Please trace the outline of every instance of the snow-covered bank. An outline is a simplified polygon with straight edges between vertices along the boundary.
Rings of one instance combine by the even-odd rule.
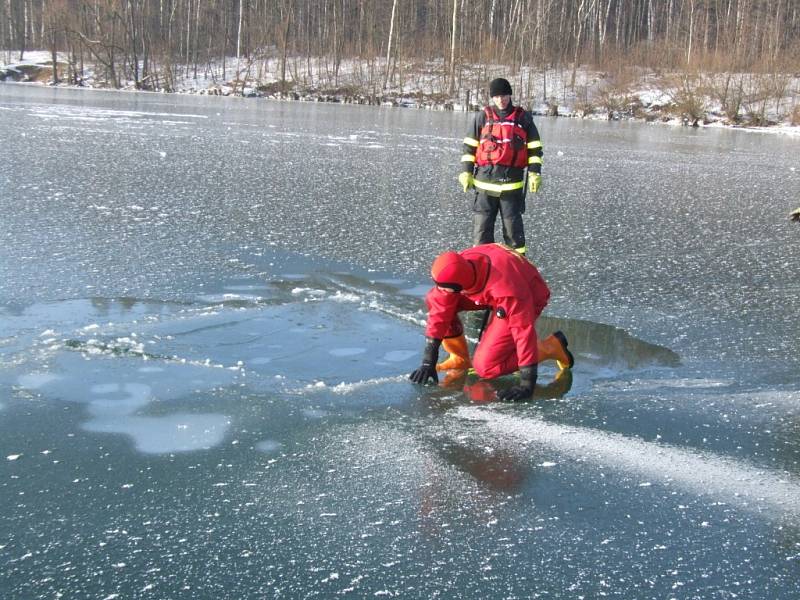
[[[800,135],[800,75],[778,73],[659,73],[645,69],[628,69],[615,73],[603,72],[584,66],[578,69],[555,68],[540,70],[524,67],[513,73],[503,66],[463,68],[453,94],[444,93],[445,68],[441,61],[405,65],[384,90],[381,84],[383,68],[379,61],[344,61],[333,70],[325,58],[299,58],[290,59],[285,85],[280,79],[281,65],[276,57],[248,63],[231,58],[223,65],[207,65],[202,68],[172,67],[168,79],[155,73],[145,91],[234,96],[288,100],[379,105],[437,110],[477,110],[486,101],[485,82],[496,76],[504,76],[512,82],[517,100],[538,115],[561,116],[607,120],[637,120],[681,125],[726,127]],[[26,52],[23,60],[12,60],[12,53],[4,50],[0,55],[0,81],[53,85],[52,54],[46,51]],[[57,63],[59,86],[108,89],[112,87],[91,65],[84,65],[78,78],[68,66],[68,57],[59,55]],[[134,81],[123,82],[120,89],[136,90]]]

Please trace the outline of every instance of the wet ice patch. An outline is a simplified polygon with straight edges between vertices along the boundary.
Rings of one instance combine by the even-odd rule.
[[[248,294],[225,292],[227,293],[213,294],[207,294],[198,297],[198,300],[213,304],[223,304],[227,302],[233,303],[233,302],[256,303],[263,299],[261,296],[253,294]]]
[[[266,440],[259,442],[255,445],[255,449],[260,452],[267,454],[272,454],[278,451],[282,447],[281,443],[274,440]]]
[[[381,278],[373,280],[375,281],[373,282],[385,285],[395,287],[399,287],[406,284],[404,280],[396,278]]]
[[[140,360],[127,358],[87,357],[71,352],[59,353],[54,362],[54,369],[63,374],[59,376],[49,373],[32,373],[19,377],[19,384],[55,401],[77,403],[86,405],[90,420],[82,426],[86,431],[123,434],[133,438],[138,449],[150,453],[186,451],[214,446],[222,441],[227,428],[227,418],[216,414],[177,414],[160,417],[149,417],[138,414],[157,398],[163,403],[171,400],[195,398],[203,390],[229,385],[237,375],[229,370],[210,370],[201,366],[165,362],[155,366],[154,370],[142,371]]]
[[[310,408],[302,409],[302,414],[306,417],[312,419],[323,419],[330,414],[326,411],[319,409]]]
[[[115,393],[120,391],[120,383],[105,383],[103,384],[98,384],[91,386],[90,391],[93,394],[106,394]]]
[[[32,373],[28,374],[22,375],[18,378],[18,384],[26,389],[37,390],[47,386],[55,381],[59,380],[59,376],[49,373]]]
[[[269,357],[255,357],[247,360],[247,364],[252,365],[264,365],[269,363],[273,360]]]
[[[800,409],[800,391],[764,391],[733,396],[736,399],[740,399],[744,402],[758,408],[773,406],[792,409],[794,412]]]
[[[29,110],[31,116],[47,119],[87,121],[115,121],[119,123],[140,123],[144,122],[173,123],[189,123],[186,121],[171,121],[171,119],[208,119],[207,115],[190,113],[186,114],[159,112],[133,111],[69,105],[33,105]],[[153,119],[157,117],[165,117],[169,120],[159,119]]]
[[[607,381],[600,382],[595,385],[596,389],[615,391],[651,391],[665,388],[694,390],[708,388],[719,388],[731,386],[732,382],[728,380],[722,380],[702,378],[639,379]]]
[[[250,293],[262,291],[266,291],[266,287],[255,285],[229,285],[225,286],[225,290],[232,292],[242,293],[240,292]]]
[[[194,451],[212,448],[222,443],[231,423],[227,416],[219,414],[174,414],[162,417],[131,417],[124,419],[116,419],[100,418],[91,420],[84,425],[85,429],[92,432],[122,434],[131,437],[137,450],[149,454],[157,454]]]
[[[106,418],[117,417],[125,417],[134,413],[151,402],[151,387],[147,385],[138,383],[109,383],[91,386],[90,392],[96,396],[104,396],[99,398],[93,396],[89,401],[89,411],[93,416]]]
[[[419,285],[412,287],[399,290],[399,293],[410,296],[419,297],[423,297],[430,291],[431,287],[430,285]]]
[[[359,355],[367,352],[367,348],[352,347],[354,348],[337,348],[329,350],[329,354],[333,356],[340,357],[346,357]]]
[[[386,353],[381,359],[388,362],[402,362],[414,357],[418,355],[418,351],[408,350],[394,350]]]

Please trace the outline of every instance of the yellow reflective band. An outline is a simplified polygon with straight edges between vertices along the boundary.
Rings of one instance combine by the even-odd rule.
[[[529,149],[533,149],[542,148],[543,146],[541,141],[538,140],[527,143],[527,148]]]
[[[475,180],[474,182],[474,186],[479,189],[491,192],[499,193],[523,188],[524,184],[522,181],[502,184],[496,184]]]
[[[543,164],[542,157],[537,156],[533,156],[529,158],[528,163],[529,165],[534,164],[539,164],[539,165]]]
[[[463,154],[461,158],[461,162],[475,162],[475,156],[470,154]]]
[[[463,141],[464,144],[467,145],[478,148],[479,144],[478,140],[472,139],[474,138],[465,137]]]
[[[525,255],[526,253],[526,248],[527,247],[524,246],[515,248],[513,250],[521,255]]]

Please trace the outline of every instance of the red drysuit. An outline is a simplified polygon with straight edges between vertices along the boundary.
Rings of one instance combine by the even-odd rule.
[[[491,309],[493,313],[473,357],[473,366],[480,377],[492,378],[517,371],[521,367],[538,363],[535,323],[548,302],[550,291],[537,269],[526,258],[502,244],[489,244],[472,247],[457,254],[467,260],[475,275],[470,284],[459,292],[447,292],[435,286],[425,297],[429,312],[426,329],[426,337],[440,339],[458,336],[464,331],[457,312]]]

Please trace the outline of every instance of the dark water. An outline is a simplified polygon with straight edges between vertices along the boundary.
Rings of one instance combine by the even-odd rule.
[[[739,132],[540,119],[546,155],[544,192],[527,200],[528,247],[554,292],[540,331],[565,330],[578,363],[571,374],[543,366],[534,403],[512,406],[492,402],[494,391],[514,381],[449,380],[439,388],[417,388],[404,379],[419,361],[427,267],[438,251],[469,245],[468,214],[455,179],[467,115],[359,107],[58,90],[2,85],[0,97],[0,591],[8,598],[306,598],[310,597],[515,598],[797,598],[800,579],[799,229],[785,217],[798,203],[797,138]]]

